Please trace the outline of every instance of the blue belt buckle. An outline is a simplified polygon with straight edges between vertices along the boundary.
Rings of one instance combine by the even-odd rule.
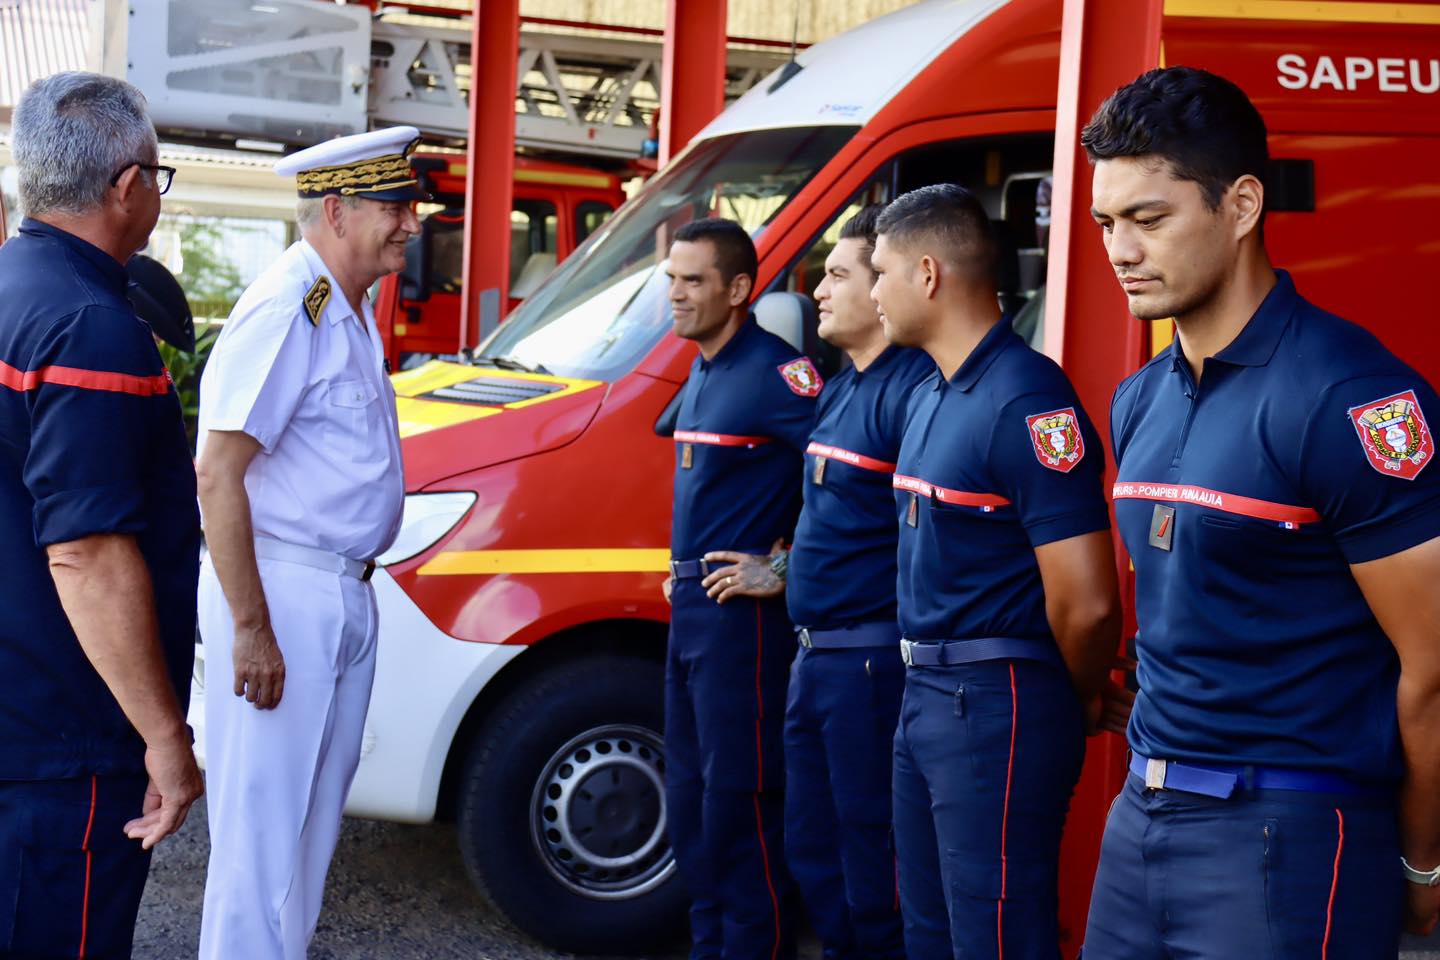
[[[1167,771],[1167,761],[1162,759],[1147,758],[1145,772],[1145,785],[1147,789],[1164,789]]]
[[[809,649],[813,646],[810,634],[809,629],[805,627],[801,627],[798,631],[798,639],[800,646]]]
[[[900,650],[902,660],[906,667],[910,667],[914,665],[912,652],[915,642],[905,638],[900,639]]]

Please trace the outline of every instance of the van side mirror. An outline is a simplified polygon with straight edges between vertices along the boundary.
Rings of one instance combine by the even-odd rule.
[[[431,294],[430,280],[431,272],[432,235],[426,224],[422,224],[421,234],[412,237],[407,241],[405,249],[405,266],[400,273],[400,293],[405,300],[413,302],[427,301]]]

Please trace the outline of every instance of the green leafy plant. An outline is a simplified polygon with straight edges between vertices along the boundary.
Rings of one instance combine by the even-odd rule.
[[[177,276],[196,321],[196,349],[191,354],[164,343],[158,344],[161,356],[176,386],[192,451],[196,445],[200,379],[207,359],[219,334],[219,324],[206,323],[206,319],[221,319],[227,316],[244,290],[239,270],[224,254],[225,233],[219,221],[172,218],[161,224],[161,229],[168,227],[179,235],[182,269]]]

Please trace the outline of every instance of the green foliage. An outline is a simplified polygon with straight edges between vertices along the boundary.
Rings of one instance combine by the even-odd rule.
[[[168,225],[178,230],[183,270],[177,278],[184,290],[194,316],[198,318],[220,319],[228,315],[244,289],[239,270],[225,255],[224,246],[225,233],[218,220],[171,219]],[[231,233],[238,229],[232,226]]]
[[[219,221],[172,218],[167,225],[179,233],[182,272],[177,276],[196,321],[196,350],[191,354],[164,343],[158,344],[161,356],[176,385],[192,450],[195,446],[198,420],[199,386],[205,363],[219,333],[219,326],[204,322],[204,318],[224,318],[228,315],[244,289],[238,268],[224,255],[224,232]]]

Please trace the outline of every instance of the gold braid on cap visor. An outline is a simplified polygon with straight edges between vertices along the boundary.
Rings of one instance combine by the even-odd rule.
[[[337,192],[343,195],[350,195],[385,191],[414,185],[418,182],[410,163],[407,154],[395,154],[353,162],[348,164],[318,168],[297,173],[297,187],[301,197],[309,198]]]

